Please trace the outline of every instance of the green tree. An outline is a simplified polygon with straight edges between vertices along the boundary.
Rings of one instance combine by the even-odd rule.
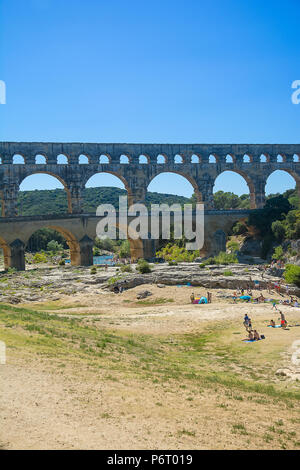
[[[53,253],[57,253],[63,250],[63,246],[55,240],[51,240],[47,245],[47,251],[49,251]]]
[[[124,240],[121,245],[119,253],[120,258],[129,258],[131,254],[130,253],[130,244],[128,240]]]
[[[284,273],[284,277],[287,282],[293,284],[298,285],[296,286],[300,287],[300,266],[289,264],[287,264]]]
[[[277,220],[273,222],[271,227],[272,229],[272,231],[276,239],[280,241],[284,238],[285,234],[285,228],[283,222]]]

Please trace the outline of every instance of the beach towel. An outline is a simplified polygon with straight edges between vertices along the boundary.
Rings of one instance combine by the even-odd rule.
[[[251,297],[247,295],[242,296],[238,297],[243,300],[251,300]]]

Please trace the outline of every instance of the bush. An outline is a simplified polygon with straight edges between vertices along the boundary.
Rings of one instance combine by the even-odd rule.
[[[96,274],[97,268],[96,270],[96,266],[92,266],[94,267],[91,267],[90,271],[90,275],[91,273],[92,275]]]
[[[240,235],[246,233],[248,231],[247,227],[244,223],[240,222],[238,222],[233,226],[232,231],[234,235]]]
[[[229,270],[225,271],[224,271],[223,275],[226,276],[233,276],[233,272]]]
[[[65,260],[63,259],[62,258],[59,262],[59,266],[64,266],[65,264]]]
[[[53,253],[57,253],[63,250],[63,245],[59,243],[59,242],[55,240],[51,240],[47,245],[47,251],[49,251]]]
[[[99,248],[96,246],[94,246],[93,249],[93,255],[95,256],[99,256],[101,255],[101,251],[100,248]]]
[[[166,246],[156,253],[157,257],[165,259],[166,261],[181,262],[190,262],[194,261],[194,259],[200,256],[199,251],[199,250],[190,251],[185,249],[186,248],[177,244],[168,243]]]
[[[40,263],[46,263],[47,261],[47,257],[45,253],[41,252],[42,253],[36,253],[33,258],[33,262],[37,264]]]
[[[232,253],[229,254],[225,252],[220,252],[214,259],[217,265],[218,264],[222,264],[226,265],[229,264],[238,263],[238,260],[236,254]]]
[[[213,265],[217,263],[216,262],[214,258],[212,257],[208,257],[210,258],[207,258],[204,262],[199,265],[200,268],[203,268],[209,265]]]
[[[228,242],[226,248],[232,253],[233,253],[239,250],[239,246],[238,242],[231,240],[229,241]]]
[[[280,245],[281,246],[277,246],[274,250],[274,252],[272,256],[272,259],[279,260],[283,260],[284,258],[284,252],[282,246]]]
[[[121,267],[121,272],[127,272],[131,273],[133,271],[131,265],[124,265],[122,266]]]
[[[124,240],[121,245],[119,253],[119,257],[122,258],[130,258],[130,244],[128,240]]]
[[[278,220],[274,221],[271,226],[272,230],[272,231],[276,239],[281,241],[285,236],[286,233],[285,228],[282,222]]]
[[[141,274],[150,273],[151,271],[149,263],[145,260],[142,259],[138,260],[137,269]]]
[[[169,261],[168,264],[170,266],[176,266],[179,264],[175,261]]]
[[[299,287],[300,287],[300,266],[289,264],[287,264],[284,273],[284,277],[288,284],[289,283],[294,284]]]

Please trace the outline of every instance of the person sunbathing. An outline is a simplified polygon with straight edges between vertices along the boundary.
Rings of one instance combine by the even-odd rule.
[[[249,341],[253,341],[254,340],[254,336],[252,332],[252,330],[250,330],[248,334],[248,339]]]
[[[258,332],[256,331],[258,330],[254,330],[253,334],[254,338],[254,340],[260,340],[260,336]]]
[[[276,326],[274,321],[273,318],[270,322],[270,326],[273,327],[275,327]]]

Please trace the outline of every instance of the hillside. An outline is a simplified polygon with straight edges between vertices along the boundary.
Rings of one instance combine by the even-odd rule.
[[[19,214],[26,216],[44,214],[55,214],[66,213],[68,209],[67,204],[67,197],[66,192],[62,189],[57,189],[53,190],[45,190],[21,191],[18,198]],[[123,196],[127,194],[126,190],[117,188],[107,187],[101,187],[99,188],[86,188],[83,195],[84,205],[84,212],[95,213],[98,206],[106,203],[113,204],[117,209],[119,202],[119,196]],[[176,203],[183,204],[191,202],[189,198],[174,195],[159,193],[148,193],[146,200],[147,205],[163,203],[171,204]]]

